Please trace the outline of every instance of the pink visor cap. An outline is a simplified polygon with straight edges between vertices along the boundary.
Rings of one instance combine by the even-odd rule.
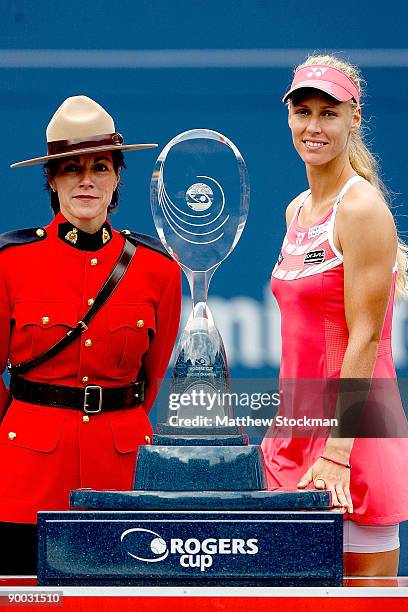
[[[313,88],[324,92],[340,102],[348,101],[354,98],[355,102],[359,105],[360,95],[358,89],[351,79],[338,69],[331,67],[319,65],[309,65],[300,68],[296,71],[290,88],[283,98],[282,102],[286,102],[289,97],[293,92],[302,88]]]

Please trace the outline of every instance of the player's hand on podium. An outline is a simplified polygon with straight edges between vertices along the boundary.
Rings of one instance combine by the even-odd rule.
[[[331,459],[320,457],[306,472],[297,484],[297,488],[305,488],[312,483],[316,489],[331,491],[332,497],[332,503],[334,507],[344,507],[349,513],[353,513],[353,506],[350,491],[350,468],[343,464],[335,463]]]

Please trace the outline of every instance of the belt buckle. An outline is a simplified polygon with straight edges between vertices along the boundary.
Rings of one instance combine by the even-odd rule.
[[[102,406],[102,387],[98,385],[89,385],[85,387],[84,392],[85,390],[83,409],[84,413],[89,414],[96,414],[101,412]],[[87,401],[90,395],[91,391],[91,390],[96,389],[99,391],[99,396],[98,409],[96,410],[92,410],[88,409],[88,403]]]

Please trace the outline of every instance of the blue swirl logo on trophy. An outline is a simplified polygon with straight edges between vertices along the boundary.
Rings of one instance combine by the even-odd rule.
[[[249,182],[246,166],[238,149],[228,138],[212,130],[197,129],[182,133],[171,140],[158,157],[154,171],[151,186],[151,202],[154,221],[159,235],[165,247],[182,268],[188,280],[192,298],[192,311],[177,346],[174,366],[171,379],[171,393],[200,397],[199,405],[192,401],[179,407],[178,414],[180,424],[196,416],[206,416],[208,423],[215,424],[217,418],[230,414],[230,406],[224,402],[205,401],[211,396],[224,397],[230,390],[229,371],[223,342],[207,303],[208,289],[214,272],[233,250],[239,239],[244,228],[248,212],[249,196]]]

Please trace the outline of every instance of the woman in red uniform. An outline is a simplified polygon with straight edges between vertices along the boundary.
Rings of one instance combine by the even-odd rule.
[[[47,129],[48,155],[16,164],[25,165],[44,162],[51,193],[51,203],[56,217],[47,227],[6,233],[0,236],[0,360],[3,371],[8,360],[14,366],[45,352],[83,319],[115,265],[127,240],[137,248],[121,280],[80,336],[55,356],[21,374],[12,374],[11,392],[2,384],[0,398],[3,417],[0,427],[0,537],[2,548],[0,574],[17,571],[34,572],[35,524],[37,510],[68,510],[70,490],[81,487],[131,489],[137,447],[150,441],[151,431],[148,415],[156,396],[159,382],[166,370],[179,325],[181,286],[179,266],[169,257],[156,239],[112,228],[106,214],[116,206],[124,150],[147,148],[156,145],[125,145],[110,116],[99,104],[83,95],[66,99],[53,117]],[[33,555],[26,553],[31,539]]]
[[[400,295],[406,294],[406,259],[404,246],[398,243],[397,231],[376,171],[375,160],[363,142],[361,134],[360,76],[353,66],[332,56],[312,56],[296,70],[291,87],[284,99],[288,106],[290,128],[295,149],[305,164],[309,188],[294,199],[287,208],[287,231],[280,256],[272,274],[272,289],[280,306],[282,321],[282,356],[280,376],[283,388],[282,405],[291,415],[307,413],[311,416],[319,412],[317,388],[324,389],[322,382],[338,378],[340,390],[352,381],[363,398],[364,381],[387,380],[384,387],[394,392],[396,376],[391,351],[391,323],[395,286]],[[408,483],[399,477],[408,460],[408,438],[341,437],[316,435],[283,438],[276,427],[273,434],[264,439],[263,446],[270,488],[311,486],[332,491],[334,505],[344,507],[347,511],[344,529],[345,574],[350,575],[395,575],[398,567],[399,545],[398,524],[408,518]],[[395,417],[405,424],[399,397],[393,403],[393,415],[387,404],[383,417],[387,420]],[[346,393],[340,393],[338,408],[348,399]],[[297,380],[285,399],[290,386],[286,381]]]

